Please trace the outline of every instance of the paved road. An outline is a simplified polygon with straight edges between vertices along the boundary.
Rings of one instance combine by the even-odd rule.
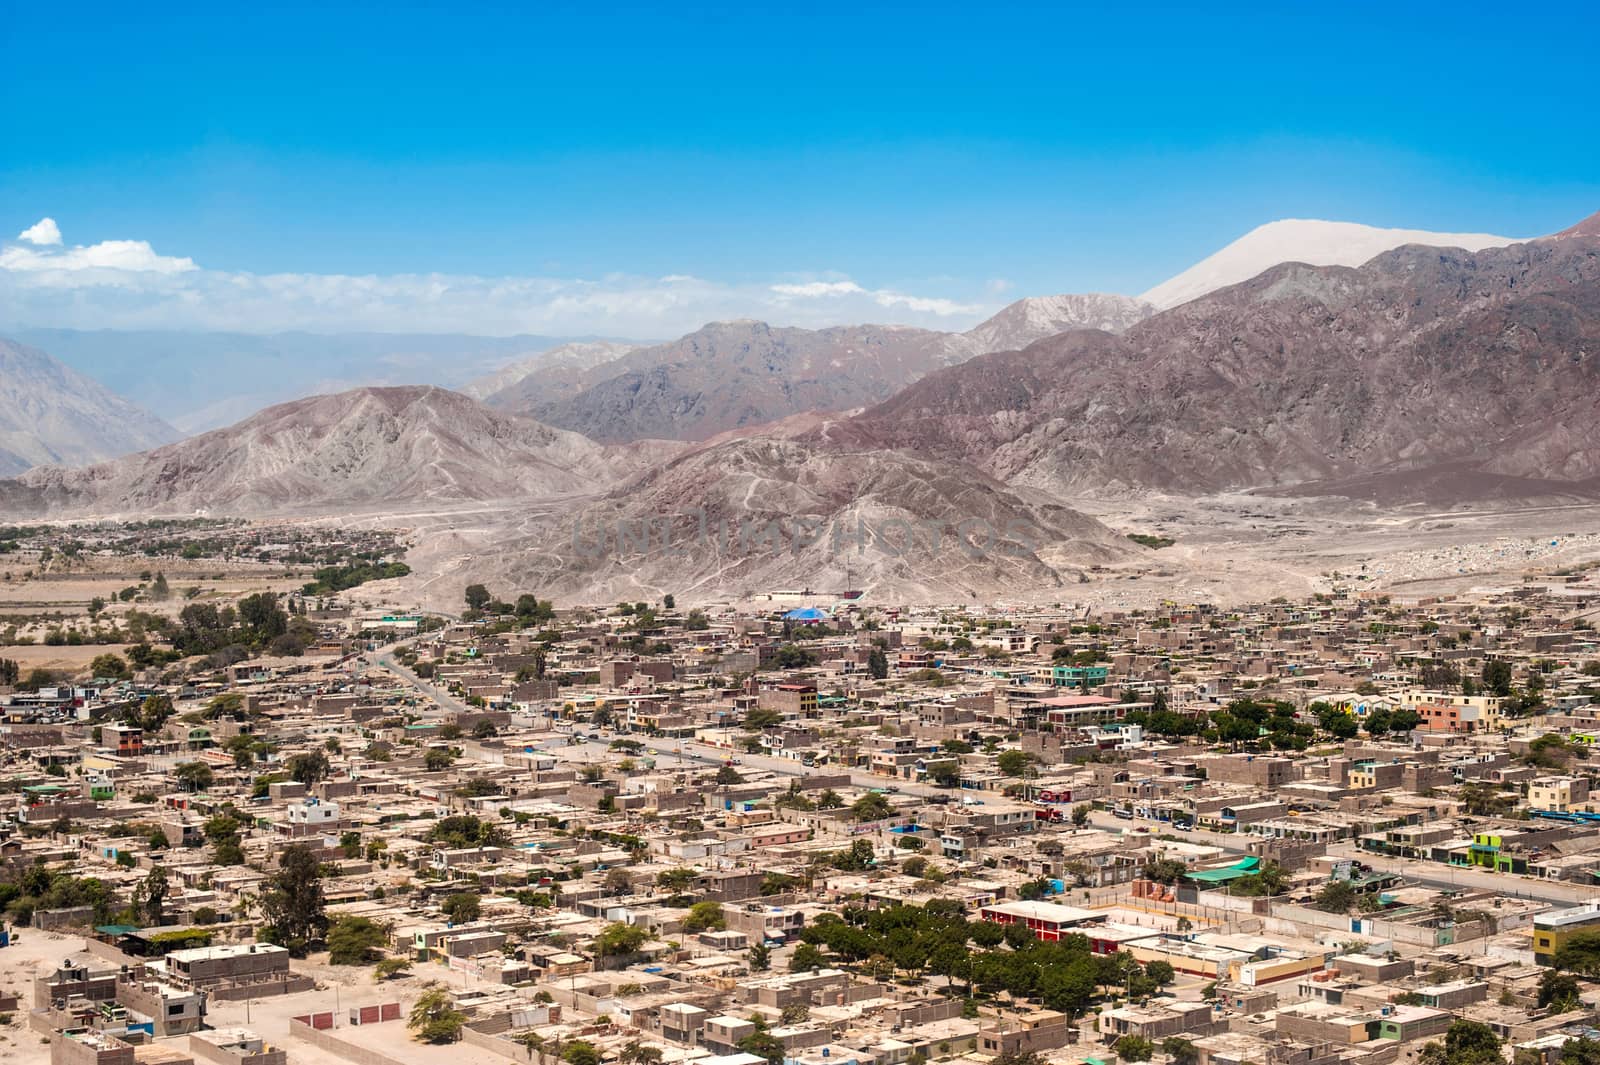
[[[458,713],[470,713],[474,709],[441,687],[421,678],[394,659],[394,653],[408,641],[401,641],[361,655],[362,663],[375,666],[392,674],[403,683],[412,687],[444,708]]]
[[[1572,905],[1593,900],[1600,900],[1600,890],[1589,886],[1516,875],[1492,873],[1474,869],[1460,869],[1433,862],[1421,862],[1373,855],[1347,843],[1330,847],[1329,853],[1355,858],[1380,870],[1398,873],[1425,886],[1447,890],[1488,890],[1505,896],[1531,899],[1559,905]]]

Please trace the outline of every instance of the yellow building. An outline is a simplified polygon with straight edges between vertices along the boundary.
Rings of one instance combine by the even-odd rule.
[[[1535,961],[1542,965],[1552,965],[1555,957],[1573,934],[1579,931],[1600,930],[1600,903],[1587,903],[1580,906],[1546,912],[1535,916],[1533,937]]]

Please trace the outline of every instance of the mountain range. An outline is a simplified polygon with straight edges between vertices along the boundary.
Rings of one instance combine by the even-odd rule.
[[[919,454],[973,464],[995,478],[1064,494],[1146,489],[1190,493],[1242,488],[1344,489],[1371,495],[1384,482],[1469,495],[1471,476],[1523,479],[1534,494],[1591,493],[1600,474],[1600,238],[1577,229],[1568,236],[1470,252],[1410,245],[1380,255],[1360,268],[1280,264],[1251,279],[1151,317],[1120,336],[1090,330],[1063,334],[1018,351],[984,356],[929,376],[860,416],[821,431],[839,447],[915,448]],[[1429,488],[1429,471],[1456,471]]]
[[[0,484],[0,512],[10,515],[193,513],[388,514],[482,510],[504,520],[461,557],[494,559],[499,573],[568,595],[855,582],[929,599],[1066,585],[1136,549],[1073,502],[1145,491],[1193,496],[1236,491],[1337,495],[1389,502],[1600,499],[1600,214],[1552,237],[1475,251],[1407,243],[1355,267],[1287,262],[1164,311],[1117,296],[1020,301],[966,334],[875,326],[796,331],[754,322],[715,323],[668,345],[570,344],[475,385],[486,401],[431,386],[365,388],[276,405],[232,427],[79,470],[45,466]],[[709,531],[675,554],[639,542],[644,531],[692,519]]]
[[[1021,299],[963,334],[866,324],[811,331],[748,321],[715,323],[668,344],[540,337],[288,333],[273,335],[32,329],[16,335],[50,351],[135,404],[162,411],[182,432],[203,432],[234,423],[267,404],[364,385],[440,384],[490,402],[490,406],[608,441],[660,438],[699,440],[811,411],[833,412],[871,406],[931,372],[987,352],[1014,349],[1070,329],[1091,328],[1119,334],[1172,303],[1248,277],[1287,258],[1314,263],[1355,263],[1407,239],[1476,247],[1501,238],[1379,229],[1351,224],[1290,220],[1262,226],[1137,300],[1117,295],[1064,295]],[[80,446],[52,446],[48,418],[15,417],[1,473],[39,464],[76,465],[172,439],[171,426],[151,427],[147,415],[85,417],[106,402],[106,389],[79,388],[80,377],[18,373],[10,378],[13,411],[76,409]]]
[[[1140,295],[1140,299],[1163,311],[1213,292],[1245,281],[1280,263],[1296,262],[1317,266],[1358,266],[1387,251],[1409,244],[1476,250],[1515,243],[1515,239],[1487,234],[1441,233],[1409,229],[1383,228],[1354,223],[1307,219],[1284,219],[1261,225],[1191,267]]]
[[[1021,299],[966,333],[949,333],[905,327],[872,325],[844,326],[817,330],[778,327],[751,320],[712,323],[674,342],[633,349],[574,373],[570,365],[537,360],[524,378],[486,397],[488,404],[604,441],[662,438],[698,440],[723,432],[764,424],[806,411],[840,412],[880,401],[930,372],[988,351],[1019,346],[1065,330],[1087,327],[1121,330],[1152,313],[1150,306],[1122,296],[1088,295]]]
[[[547,498],[591,492],[596,483],[615,484],[655,458],[647,445],[608,449],[581,436],[492,411],[468,396],[431,386],[360,389],[273,406],[232,427],[86,468],[41,467],[0,485],[0,512],[15,516],[92,512],[105,514],[292,513],[414,508],[516,498]]]
[[[175,428],[40,350],[0,338],[0,476],[8,476],[41,465],[79,466],[166,444],[182,435]]]
[[[367,385],[436,384],[455,388],[508,363],[515,363],[578,338],[535,336],[484,337],[463,334],[307,333],[258,334],[156,330],[86,330],[34,328],[10,333],[15,340],[40,348],[136,404],[155,412],[185,433],[198,433],[232,424],[272,404]]]

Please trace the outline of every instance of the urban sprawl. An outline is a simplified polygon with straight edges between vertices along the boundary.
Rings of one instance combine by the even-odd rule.
[[[233,598],[166,578],[155,548],[148,573],[85,617],[13,625],[1,650],[0,1060],[68,1065],[498,1065],[1113,1065],[1311,1065],[1600,1063],[1600,758],[1589,757],[1600,733],[1600,586],[1586,571],[1533,574],[1475,594],[1423,600],[1361,588],[1236,610],[1173,603],[1156,610],[890,608],[861,593],[772,592],[737,609],[653,601],[578,608],[513,589],[466,586],[456,615],[422,614],[362,597],[405,567],[323,553],[315,581]],[[107,643],[73,676],[16,662],[35,629],[55,645]]]

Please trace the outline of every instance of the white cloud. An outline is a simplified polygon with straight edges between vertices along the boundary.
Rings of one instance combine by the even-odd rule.
[[[781,295],[809,298],[815,298],[827,296],[860,294],[866,291],[853,281],[831,282],[822,282],[818,281],[796,284],[776,284],[771,286],[772,291]]]
[[[53,273],[70,273],[101,271],[168,274],[185,272],[199,269],[192,259],[158,255],[146,241],[109,240],[88,246],[79,246],[57,251],[14,245],[0,249],[0,269],[18,272]],[[116,279],[102,279],[103,283],[116,284]]]
[[[972,325],[997,309],[981,298],[971,301],[866,286],[839,276],[728,283],[679,273],[653,277],[617,274],[591,279],[542,276],[277,274],[208,270],[188,258],[160,254],[145,240],[110,240],[87,246],[53,247],[32,242],[0,244],[0,307],[6,308],[5,326],[340,332],[345,331],[582,334],[647,337],[680,336],[716,319],[759,318],[781,325],[816,326],[871,322],[957,329]],[[42,222],[24,233],[43,237]]]
[[[62,241],[61,234],[56,222],[51,217],[45,217],[34,225],[24,230],[19,234],[17,239],[39,246],[61,245]]]
[[[879,308],[896,309],[904,308],[922,314],[933,315],[940,318],[981,315],[985,310],[984,305],[963,303],[943,298],[913,296],[887,289],[867,290],[852,280],[839,281],[773,284],[770,290],[779,296],[812,299],[831,297],[866,296]]]

